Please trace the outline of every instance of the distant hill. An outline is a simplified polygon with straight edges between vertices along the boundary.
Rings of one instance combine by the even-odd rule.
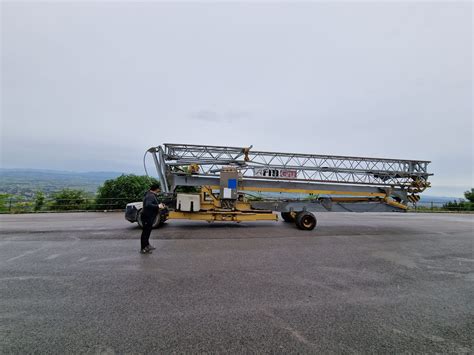
[[[420,194],[421,197],[419,202],[422,203],[438,202],[439,203],[443,202],[444,203],[454,201],[459,201],[460,199],[459,197],[455,197],[437,196],[432,196]]]
[[[116,178],[124,173],[118,172],[77,172],[33,169],[0,169],[0,193],[5,193],[30,197],[34,195],[37,191],[42,191],[48,195],[64,188],[81,189],[91,194],[95,194],[98,187],[102,185],[106,180]]]
[[[432,196],[420,194],[421,197],[420,200],[417,204],[417,206],[425,206],[440,207],[449,202],[458,201],[462,199],[458,197]]]

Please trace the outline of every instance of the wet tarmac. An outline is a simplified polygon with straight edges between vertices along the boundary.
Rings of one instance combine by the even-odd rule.
[[[261,222],[240,224],[172,221],[152,233],[152,244],[157,248],[151,256],[138,254],[140,229],[124,220],[122,213],[67,213],[55,214],[0,215],[0,353],[178,353],[186,352],[243,353],[385,353],[389,352],[468,353],[473,351],[474,309],[473,305],[474,277],[473,235],[474,215],[446,214],[378,214],[322,213],[318,215],[318,227],[313,231],[301,231],[283,222]]]

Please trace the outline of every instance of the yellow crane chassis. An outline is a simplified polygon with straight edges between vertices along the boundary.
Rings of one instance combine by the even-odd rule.
[[[264,220],[271,221],[278,221],[278,215],[273,213],[270,211],[264,211],[256,213],[252,212],[230,211],[208,211],[192,212],[170,211],[169,214],[168,219],[183,219],[205,221],[211,222],[216,221],[232,221],[236,222],[253,221],[260,221]]]

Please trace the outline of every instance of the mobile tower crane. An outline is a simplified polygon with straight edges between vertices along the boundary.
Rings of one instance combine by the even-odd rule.
[[[163,195],[170,199],[168,219],[183,219],[212,221],[236,221],[279,220],[275,212],[280,212],[284,222],[294,222],[299,229],[313,230],[317,223],[313,212],[331,211],[336,212],[405,212],[409,202],[418,202],[420,193],[430,186],[428,168],[429,161],[307,154],[255,151],[251,147],[237,147],[179,144],[164,144],[147,150],[152,155]],[[193,187],[194,193],[180,193],[183,188]],[[251,193],[266,193],[266,197],[252,198]],[[294,198],[301,195],[305,198]]]

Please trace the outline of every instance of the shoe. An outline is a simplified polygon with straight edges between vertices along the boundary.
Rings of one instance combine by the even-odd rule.
[[[141,254],[152,254],[152,251],[146,248],[142,249],[139,251]]]
[[[150,245],[148,245],[147,248],[149,251],[157,249],[153,246],[151,245]]]

